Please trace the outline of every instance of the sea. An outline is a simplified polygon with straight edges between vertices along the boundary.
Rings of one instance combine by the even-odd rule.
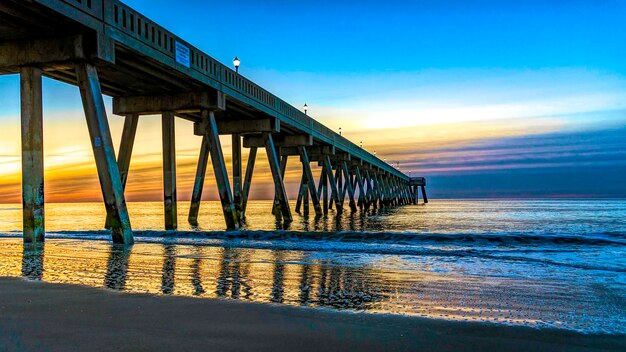
[[[287,226],[271,214],[272,201],[249,202],[245,227],[237,231],[226,231],[220,203],[202,202],[198,227],[191,227],[186,220],[189,203],[179,202],[179,231],[163,231],[163,203],[128,203],[136,244],[130,248],[112,245],[108,231],[104,230],[104,206],[100,203],[46,204],[46,242],[42,248],[24,248],[21,238],[21,206],[0,204],[0,275],[56,283],[77,284],[124,292],[196,297],[200,299],[226,299],[344,311],[348,314],[389,314],[547,329],[566,329],[592,334],[626,334],[626,200],[599,200],[535,199],[531,200],[434,200],[427,204],[337,214],[333,211],[322,217],[294,214],[294,221]]]

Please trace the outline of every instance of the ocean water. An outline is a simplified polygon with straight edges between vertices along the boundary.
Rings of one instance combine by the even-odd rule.
[[[104,209],[101,204],[47,204],[47,234],[45,247],[38,249],[24,249],[21,242],[21,208],[16,205],[0,205],[0,276],[14,276],[51,282],[72,283],[128,292],[191,296],[208,299],[233,299],[380,314],[392,314],[548,328],[568,329],[589,333],[626,334],[626,200],[436,200],[429,204],[338,215],[333,213],[321,218],[294,214],[294,222],[286,226],[271,215],[271,202],[256,201],[249,204],[246,228],[226,233],[219,203],[203,202],[198,229],[185,223],[188,205],[181,202],[179,209],[179,232],[163,232],[163,212],[161,203],[129,203],[129,209],[137,243],[128,250],[110,244],[108,231],[103,231]]]

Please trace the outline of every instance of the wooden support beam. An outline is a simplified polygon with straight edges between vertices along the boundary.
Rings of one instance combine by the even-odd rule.
[[[122,186],[125,189],[127,181],[130,164],[138,123],[138,115],[127,115],[125,119],[122,134],[120,145],[120,149],[118,153],[117,162],[121,178]],[[107,218],[105,222],[105,228],[110,229],[111,214],[107,213]]]
[[[85,63],[76,65],[76,74],[87,122],[106,209],[108,214],[113,214],[110,222],[113,242],[128,245],[133,244],[133,236],[120,175],[115,155],[103,98],[96,68],[90,64]]]
[[[355,194],[354,189],[348,167],[347,162],[344,161],[342,164],[343,168],[343,172],[345,177],[346,182],[345,182],[348,195],[349,199],[349,205],[352,211],[356,211],[357,209],[355,201]]]
[[[221,202],[226,224],[228,229],[238,229],[240,225],[240,220],[236,209],[234,203],[227,171],[217,128],[214,112],[207,110],[201,110],[202,119],[208,121],[208,127],[206,134],[209,140],[211,159]]]
[[[251,183],[257,152],[257,147],[252,147],[254,148],[250,148],[246,170],[245,178],[243,186],[242,197],[241,212],[241,216],[245,218],[245,213],[247,205]]]
[[[327,171],[326,173],[328,180],[329,186],[331,190],[331,194],[333,199],[336,204],[336,208],[338,213],[342,213],[343,209],[343,205],[339,198],[339,193],[337,188],[337,184],[334,176],[332,173],[333,168],[331,162],[329,155],[324,158],[324,163]]]
[[[192,192],[190,209],[188,219],[189,223],[193,226],[198,226],[198,219],[199,211],[207,167],[210,151],[210,143],[209,138],[205,135],[202,140],[196,174],[194,181],[193,193]]]
[[[309,193],[317,216],[322,215],[322,210],[320,204],[318,193],[316,192],[316,188],[311,168],[310,167],[310,162],[306,148],[302,146],[298,148],[300,153],[300,157],[303,165],[303,173],[306,177],[306,184],[304,196],[305,201],[305,212],[308,202],[308,198],[307,194]]]
[[[240,119],[232,120],[224,118],[216,120],[219,133],[222,135],[241,134],[239,135],[251,134],[256,134],[264,132],[279,133],[280,131],[280,120],[272,118],[264,119]],[[244,147],[248,148],[255,147],[264,147],[262,137],[256,136],[244,136]],[[194,124],[194,133],[197,135],[201,135],[207,129],[206,122],[202,121]]]
[[[421,185],[420,187],[422,192],[422,195],[424,200],[424,204],[428,204],[428,198],[426,192],[425,185]]]
[[[175,136],[175,117],[174,112],[162,112],[162,138],[163,172],[164,211],[165,230],[177,230],[177,198],[176,175],[176,159]]]
[[[235,204],[235,207],[239,213],[241,213],[242,193],[243,193],[242,184],[243,181],[242,164],[241,136],[238,134],[232,134],[232,157],[233,179],[233,200]]]
[[[44,170],[43,147],[43,121],[42,98],[42,72],[39,68],[25,67],[20,70],[21,119],[22,163],[22,190],[23,212],[23,239],[25,244],[36,244],[43,243],[45,231],[44,194]]]
[[[160,95],[116,97],[113,100],[113,113],[117,115],[127,115],[131,114],[146,115],[159,114],[164,111],[170,111],[177,114],[188,113],[197,113],[203,110],[225,110],[225,97],[223,93],[218,91],[204,91],[200,92],[195,92],[175,94]]]
[[[265,146],[274,182],[276,196],[279,202],[283,219],[284,221],[289,222],[293,221],[293,220],[288,202],[288,198],[284,186],[281,169],[281,165],[279,165],[278,155],[276,152],[276,148],[274,144],[272,134],[267,132],[266,131],[263,135]],[[286,165],[286,158],[285,163]]]

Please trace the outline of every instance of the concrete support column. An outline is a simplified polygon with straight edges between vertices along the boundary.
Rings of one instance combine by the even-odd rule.
[[[272,134],[268,132],[263,132],[263,138],[274,182],[276,196],[284,222],[292,222],[293,220],[288,202],[288,198],[284,187],[283,178],[283,172],[282,165],[279,165],[278,155],[277,154],[273,139]],[[284,163],[280,163],[286,166],[287,156],[283,157]]]
[[[303,195],[305,204],[305,213],[308,212],[308,203],[309,193],[317,216],[322,215],[322,210],[320,204],[318,193],[317,193],[311,168],[310,167],[310,160],[307,152],[305,147],[301,146],[297,148],[299,153],[302,161],[303,169],[303,175],[306,182]]]
[[[427,204],[428,202],[428,198],[426,193],[425,186],[423,185],[421,186],[419,187],[421,187],[422,195],[424,200],[424,204]]]
[[[207,121],[207,129],[205,132],[209,142],[211,159],[224,215],[226,224],[228,229],[238,229],[240,225],[239,220],[238,213],[235,207],[232,194],[229,180],[218,131],[215,117],[213,112],[205,109],[203,109],[201,113],[203,120]]]
[[[76,74],[87,122],[104,200],[107,213],[112,215],[110,225],[112,233],[113,242],[128,245],[133,244],[133,235],[124,195],[120,174],[115,155],[103,98],[96,68],[90,64],[84,63],[76,66]]]
[[[189,223],[193,226],[198,226],[198,219],[199,211],[205,178],[208,161],[210,153],[210,144],[209,139],[205,134],[202,139],[202,140],[196,174],[194,181],[193,193],[192,192],[190,209],[188,219]]]
[[[22,162],[22,190],[23,212],[23,239],[25,244],[34,244],[43,243],[45,230],[44,195],[44,171],[43,148],[43,121],[42,98],[42,72],[39,68],[25,67],[20,70],[21,118]]]
[[[125,190],[130,164],[139,118],[139,116],[135,114],[129,114],[125,118],[117,161],[121,179],[122,186]],[[105,224],[105,228],[110,229],[111,214],[107,213],[107,218]]]
[[[288,160],[288,156],[284,154],[280,160],[280,171],[281,179],[284,179],[287,164]],[[277,195],[275,195],[274,200],[274,204],[272,209],[272,213],[275,215],[279,215],[282,213],[280,201]],[[276,154],[279,155],[278,151],[276,151]]]
[[[337,183],[332,173],[332,167],[330,158],[327,154],[323,159],[324,161],[326,171],[327,169],[326,176],[328,177],[328,181],[331,191],[332,199],[335,201],[337,213],[342,213],[343,209],[343,205],[339,197],[339,192],[337,188]]]
[[[247,204],[249,197],[250,187],[257,154],[257,147],[251,147],[249,153],[248,160],[247,164],[245,177],[243,185],[242,195],[241,210],[241,215],[242,219],[245,218],[245,213],[247,208]]]
[[[345,161],[342,163],[342,167],[345,178],[347,192],[349,199],[349,205],[351,209],[351,211],[356,211],[357,209],[355,201],[355,195],[354,188],[352,182],[352,178],[350,173],[346,162]]]
[[[232,134],[232,157],[233,179],[233,198],[236,209],[241,214],[242,195],[243,191],[242,186],[242,159],[241,136],[238,134]]]
[[[177,230],[177,198],[176,175],[176,159],[175,136],[175,116],[173,112],[169,111],[162,113],[162,138],[163,160],[163,181],[164,203],[164,217],[166,230]]]

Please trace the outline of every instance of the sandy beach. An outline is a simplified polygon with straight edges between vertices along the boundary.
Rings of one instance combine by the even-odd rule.
[[[468,323],[387,315],[360,314],[215,299],[202,299],[122,293],[80,286],[43,283],[14,278],[1,278],[0,283],[0,348],[4,351],[67,351],[71,350],[112,351],[193,350],[229,351],[409,351],[415,350],[450,351],[459,350],[558,351],[626,350],[626,337],[610,335],[586,335],[563,330],[537,329],[477,323]]]

